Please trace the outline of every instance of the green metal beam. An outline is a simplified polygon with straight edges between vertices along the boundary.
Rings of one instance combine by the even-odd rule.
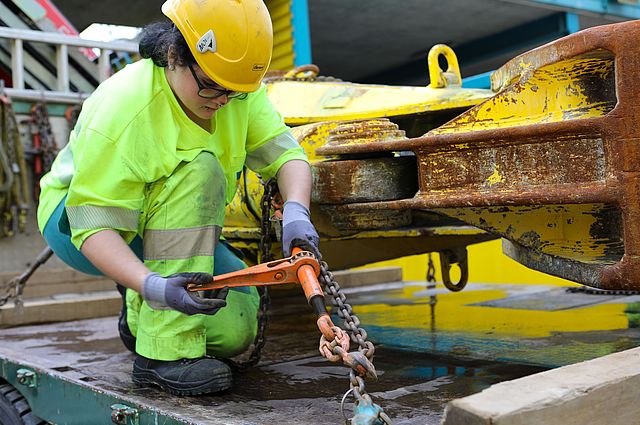
[[[188,423],[188,421],[175,417],[169,413],[160,411],[150,406],[142,405],[135,401],[87,382],[79,380],[66,379],[53,370],[43,369],[24,363],[22,364],[0,356],[0,381],[5,381],[15,387],[28,402],[34,415],[49,422],[58,424],[81,425],[91,424],[98,425],[113,425],[113,414],[121,416],[120,424],[127,425],[176,425]]]

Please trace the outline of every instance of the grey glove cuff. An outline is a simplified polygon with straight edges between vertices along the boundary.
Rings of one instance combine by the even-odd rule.
[[[142,292],[142,297],[147,301],[165,306],[167,305],[166,292],[166,279],[162,277],[157,273],[154,272],[147,275],[143,281]]]
[[[288,201],[284,203],[283,212],[283,217],[282,226],[285,226],[290,223],[294,221],[310,221],[310,211],[303,205],[295,201]]]

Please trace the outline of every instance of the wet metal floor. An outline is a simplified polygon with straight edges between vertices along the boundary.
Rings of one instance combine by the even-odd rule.
[[[640,345],[640,331],[637,327],[637,300],[633,297],[605,297],[577,303],[556,287],[496,285],[473,285],[459,293],[450,293],[440,289],[428,290],[423,285],[406,282],[352,290],[347,296],[376,346],[375,364],[380,376],[379,381],[367,383],[367,390],[373,398],[397,424],[439,424],[447,401],[475,393],[495,383],[535,373],[551,367],[572,363]],[[271,324],[262,362],[256,368],[236,376],[232,390],[221,396],[176,398],[156,389],[135,387],[131,382],[130,373],[133,356],[123,348],[117,335],[115,317],[1,330],[0,356],[35,364],[100,391],[113,391],[140,405],[151,406],[175,419],[191,423],[216,424],[344,424],[339,402],[349,386],[348,370],[317,355],[318,334],[314,319],[301,294],[285,291],[274,294]],[[350,418],[353,406],[349,398],[344,411]],[[545,301],[545,297],[553,301],[553,310]]]

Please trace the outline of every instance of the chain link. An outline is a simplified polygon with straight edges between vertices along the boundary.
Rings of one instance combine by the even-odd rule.
[[[346,297],[331,271],[330,271],[326,262],[321,258],[319,259],[321,271],[319,278],[325,289],[326,293],[331,296],[333,305],[337,307],[338,316],[342,319],[347,330],[350,331],[351,341],[357,344],[360,351],[371,361],[375,352],[375,346],[369,341],[367,341],[367,334],[366,330],[360,327],[360,320],[353,311],[352,306],[346,302]]]

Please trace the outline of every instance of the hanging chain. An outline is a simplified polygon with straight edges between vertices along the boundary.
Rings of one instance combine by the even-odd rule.
[[[39,198],[40,190],[39,184],[40,178],[50,170],[58,151],[51,127],[46,105],[44,102],[36,102],[31,109],[30,127],[33,140],[33,144],[31,152],[33,156],[33,168],[35,185],[34,186],[34,198],[37,202]]]
[[[435,267],[431,251],[428,255],[428,263],[426,277],[427,285],[427,289],[432,289],[436,287]]]
[[[260,296],[260,302],[257,315],[258,323],[257,333],[253,343],[254,347],[249,357],[246,361],[231,362],[233,367],[241,371],[248,369],[256,365],[260,360],[261,356],[261,352],[266,342],[266,333],[269,323],[269,318],[268,314],[271,302],[267,287],[265,286],[257,286],[256,288]],[[259,249],[258,260],[260,264],[271,260],[272,230],[272,225],[270,213],[271,209],[271,201],[277,190],[277,185],[276,180],[272,179],[264,184],[264,191],[261,200],[261,236],[259,244]]]
[[[272,260],[271,249],[273,238],[273,223],[271,216],[272,202],[278,191],[277,181],[274,179],[270,179],[264,183],[264,190],[260,205],[261,207],[261,238],[259,244],[260,251],[259,254],[259,262],[262,263]]]
[[[0,102],[2,110],[2,115],[0,125],[1,134],[0,149],[0,167],[5,179],[0,182],[0,219],[0,237],[5,236],[10,237],[25,230],[28,210],[29,210],[26,166],[22,144],[20,139],[16,117],[9,98],[0,92]]]
[[[43,102],[38,102],[33,107],[33,116],[39,133],[40,133],[43,164],[43,172],[45,173],[49,171],[54,160],[58,152],[57,144],[55,142],[46,106]]]

